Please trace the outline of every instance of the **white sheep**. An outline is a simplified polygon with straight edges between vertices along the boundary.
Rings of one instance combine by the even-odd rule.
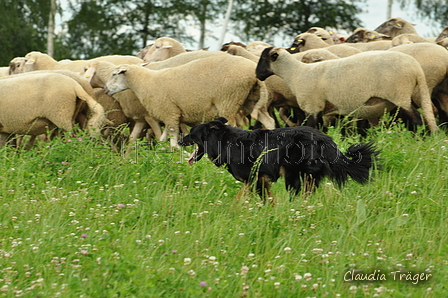
[[[442,46],[447,49],[448,49],[448,27],[445,27],[442,31],[437,37],[434,41],[437,44]]]
[[[145,54],[143,58],[144,62],[150,62],[161,61],[182,53],[185,53],[186,51],[182,44],[178,41],[172,38],[168,37],[160,37],[151,45]]]
[[[433,88],[441,82],[444,78],[448,76],[448,51],[445,49],[433,43],[424,42],[424,43],[406,44],[394,47],[387,51],[395,51],[399,52],[404,53],[411,56],[417,60],[420,64],[425,74],[426,80],[427,85],[430,93],[432,93]]]
[[[365,43],[377,41],[382,40],[391,40],[392,38],[384,34],[377,32],[373,30],[369,30],[364,28],[358,28],[353,31],[353,33],[344,41],[347,43],[361,43],[359,42]]]
[[[142,64],[145,68],[153,70],[158,70],[173,67],[179,66],[194,60],[211,57],[217,57],[215,56],[221,57],[227,55],[220,51],[193,51],[191,52],[187,52],[176,55],[165,60]]]
[[[445,49],[434,43],[424,42],[425,43],[406,44],[391,48],[389,51],[396,51],[410,55],[419,62],[425,74],[428,89],[430,94],[433,94],[433,90],[448,76],[448,51]],[[448,113],[448,104],[443,100],[438,99],[440,108],[446,113]],[[444,90],[445,94],[448,90]]]
[[[429,42],[427,38],[421,37],[422,36],[416,34],[406,33],[407,34],[402,34],[397,36],[392,39],[392,47],[393,47],[405,44],[418,43],[427,43]]]
[[[165,60],[161,61],[144,64],[145,68],[153,70],[159,70],[179,66],[194,60],[212,57],[219,58],[223,60],[229,57],[226,53],[219,51],[193,51],[180,54]],[[274,128],[274,120],[269,114],[267,110],[269,99],[265,91],[261,90],[260,98],[254,106],[254,101],[248,101],[243,105],[238,118],[238,126],[242,127],[241,123],[248,119],[245,117],[250,114],[254,120],[258,120],[267,128]],[[256,62],[258,61],[258,57],[239,46],[234,46],[244,50],[249,55],[253,57],[252,61]],[[264,83],[260,82],[262,89],[266,89]],[[164,138],[167,134],[163,134]]]
[[[446,49],[448,49],[448,38],[444,38],[437,42],[437,44],[445,48]]]
[[[415,25],[401,18],[397,17],[395,18],[391,18],[379,25],[374,31],[384,34],[392,38],[393,38],[401,34],[411,33],[412,34],[418,34],[414,27]]]
[[[14,75],[0,80],[0,133],[5,134],[40,135],[46,133],[48,129],[52,129],[56,127],[69,131],[73,130],[74,124],[74,120],[79,109],[80,100],[86,102],[91,112],[91,116],[88,122],[88,127],[90,134],[97,136],[105,122],[104,111],[102,107],[73,79],[65,75],[56,73],[34,73]]]
[[[288,126],[296,126],[281,112],[288,108],[293,108],[297,113],[301,113],[295,96],[283,80],[279,76],[273,75],[265,80],[268,97],[267,104],[268,110],[272,110],[274,108],[280,108],[280,117],[285,121]],[[315,63],[323,60],[338,59],[339,57],[324,48],[313,49],[293,54],[293,57],[305,63]],[[258,63],[259,57],[253,54],[240,46],[231,44],[233,45],[224,45],[222,49],[223,50],[230,54],[240,56]]]
[[[129,139],[129,143],[131,144],[138,139],[144,129],[150,126],[158,140],[162,140],[162,132],[159,123],[149,115],[146,109],[134,93],[130,90],[123,90],[125,91],[114,94],[113,97],[118,101],[125,116],[134,122]],[[91,61],[86,65],[86,69],[84,75],[89,81],[93,88],[103,88],[113,71],[118,66],[114,64],[106,61]],[[114,122],[120,122],[120,119],[115,120],[111,118],[110,120]]]
[[[1,67],[0,70],[0,77],[4,77],[9,75],[9,67]]]
[[[424,118],[430,130],[434,132],[438,130],[432,108],[431,100],[426,83],[425,76],[419,63],[412,57],[402,53],[390,51],[376,51],[364,52],[350,57],[325,61],[312,64],[306,64],[296,60],[285,48],[266,48],[263,53],[257,66],[257,77],[263,80],[274,74],[280,76],[287,84],[296,96],[299,107],[309,115],[310,125],[315,126],[319,115],[349,115],[364,119],[376,118],[382,116],[384,112],[399,107],[412,117],[415,122],[419,122],[419,114],[413,107],[411,99],[415,88],[418,88],[419,102],[421,106]]]
[[[346,44],[341,44],[329,45],[324,41],[316,35],[311,33],[303,33],[296,36],[291,48],[292,52],[301,52],[313,49],[325,48],[325,49],[342,58],[354,55],[363,52]]]
[[[191,126],[221,116],[229,119],[229,123],[235,127],[238,112],[247,101],[257,102],[260,97],[261,83],[255,76],[256,63],[240,57],[226,55],[226,57],[211,57],[192,61],[180,66],[155,71],[132,65],[119,66],[113,73],[105,87],[106,93],[112,95],[123,90],[130,89],[134,92],[151,116],[165,124],[166,130],[172,130],[174,136],[170,140],[172,148],[178,148],[177,142],[179,131],[179,123],[185,123]]]
[[[328,31],[323,28],[319,27],[311,27],[304,33],[310,33],[314,34],[330,45],[334,45],[335,43],[332,34],[335,34],[332,32]]]
[[[253,54],[259,56],[264,49],[268,47],[269,47],[273,46],[263,41],[252,41],[246,46],[246,50],[247,50]]]
[[[25,57],[25,62],[23,68],[23,72],[28,72],[38,70],[58,70],[62,69],[69,70],[79,73],[83,71],[85,66],[89,61],[93,60],[106,61],[117,64],[136,64],[143,63],[143,60],[138,58],[134,56],[118,55],[103,56],[94,58],[89,60],[79,60],[71,61],[69,60],[57,61],[47,54],[35,51],[28,53]]]
[[[23,57],[16,57],[12,59],[9,64],[9,75],[23,73],[24,64],[25,62],[25,58]]]

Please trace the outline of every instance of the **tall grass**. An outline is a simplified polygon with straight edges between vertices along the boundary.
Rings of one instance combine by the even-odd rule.
[[[1,148],[0,175],[0,296],[9,297],[340,297],[444,297],[448,291],[447,205],[448,139],[445,132],[432,135],[408,132],[398,123],[390,127],[383,125],[371,130],[363,141],[373,140],[381,150],[382,167],[373,172],[373,180],[365,186],[351,182],[339,190],[329,181],[309,197],[300,197],[290,203],[282,178],[272,188],[277,204],[273,206],[263,204],[255,194],[240,200],[234,200],[241,186],[223,169],[216,168],[205,158],[192,167],[187,164],[188,151],[170,152],[164,143],[150,146],[142,142],[126,160],[98,142],[85,136],[57,138],[49,143],[43,143],[29,151],[16,151],[7,147]],[[343,137],[339,129],[330,129],[329,133],[344,151],[352,143],[362,141],[358,135]],[[385,274],[386,281],[349,281],[349,270],[359,273]],[[431,274],[428,281],[400,281],[397,271],[401,271],[403,279],[421,273]]]

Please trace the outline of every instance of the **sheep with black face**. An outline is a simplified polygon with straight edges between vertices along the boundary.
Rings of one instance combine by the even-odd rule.
[[[274,74],[282,78],[295,95],[300,108],[309,115],[309,126],[316,126],[320,115],[351,115],[363,119],[376,118],[398,106],[413,119],[414,123],[419,124],[420,117],[418,111],[413,107],[413,103],[421,106],[424,118],[429,128],[433,132],[438,131],[424,73],[419,63],[412,57],[403,53],[388,51],[371,51],[344,58],[331,60],[310,64],[306,64],[296,60],[286,49],[270,47],[264,50],[256,68],[257,79],[264,80]],[[415,89],[417,89],[416,95],[420,98],[412,98]]]

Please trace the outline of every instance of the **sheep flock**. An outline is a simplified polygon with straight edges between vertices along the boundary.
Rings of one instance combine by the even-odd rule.
[[[56,60],[44,53],[33,51],[22,57],[11,57],[10,65],[0,68],[0,145],[18,146],[22,136],[31,135],[26,148],[33,146],[37,135],[42,142],[59,130],[85,129],[93,136],[99,136],[108,142],[112,149],[117,149],[126,139],[128,151],[134,141],[140,138],[170,141],[171,149],[178,149],[179,135],[188,133],[189,127],[221,117],[229,118],[229,125],[250,129],[305,125],[325,130],[339,117],[353,117],[359,125],[370,127],[379,124],[378,119],[385,114],[399,115],[411,130],[422,124],[433,134],[448,121],[448,26],[437,37],[425,38],[419,35],[412,24],[400,18],[391,18],[373,30],[358,27],[349,37],[341,35],[332,30],[314,27],[292,38],[290,47],[284,48],[256,40],[246,45],[240,42],[230,42],[223,45],[221,51],[199,50],[187,50],[181,42],[169,37],[161,37],[134,56],[114,55],[98,57],[87,60]]]

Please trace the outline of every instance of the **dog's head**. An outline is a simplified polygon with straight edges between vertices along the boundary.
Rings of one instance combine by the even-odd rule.
[[[198,161],[202,158],[205,153],[209,153],[207,142],[211,142],[218,141],[217,137],[219,131],[226,127],[227,119],[223,117],[220,117],[215,120],[205,123],[194,126],[191,130],[190,133],[179,140],[179,145],[184,147],[189,146],[196,144],[198,147],[192,154],[188,160],[189,164],[193,164],[194,162]]]

